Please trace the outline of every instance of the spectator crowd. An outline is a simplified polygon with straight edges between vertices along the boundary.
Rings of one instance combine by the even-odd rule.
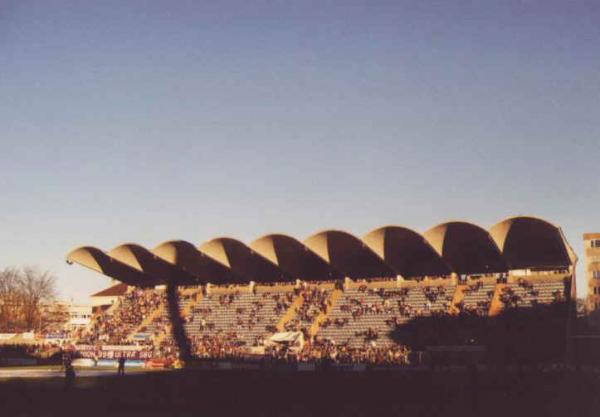
[[[480,280],[473,280],[462,288],[465,297],[454,305],[453,301],[456,286],[423,284],[381,288],[369,283],[361,283],[349,290],[337,286],[302,283],[294,287],[218,291],[208,294],[202,288],[195,292],[180,292],[180,312],[191,344],[193,356],[205,359],[233,359],[259,355],[278,360],[290,360],[299,362],[330,361],[334,363],[409,364],[410,349],[401,343],[390,343],[389,334],[413,319],[447,316],[452,306],[465,315],[486,316],[495,292],[495,284],[485,284]],[[75,343],[86,345],[145,345],[152,350],[155,357],[173,359],[178,356],[178,348],[170,332],[170,318],[166,306],[166,293],[162,290],[130,288],[119,300],[117,304],[95,316],[87,329],[71,336]],[[541,293],[557,301],[564,300],[564,293],[554,287],[538,287],[524,278],[510,284],[502,284],[497,295],[506,308],[520,307],[524,298],[530,299],[533,306]],[[292,349],[284,344],[274,345],[268,343],[270,336],[280,331],[302,332],[304,344],[300,349]],[[348,330],[347,337],[330,337],[326,329]],[[341,298],[332,306],[332,295],[336,289],[342,289]]]

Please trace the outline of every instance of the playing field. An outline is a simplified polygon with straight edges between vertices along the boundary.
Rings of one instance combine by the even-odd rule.
[[[62,379],[64,376],[64,371],[62,366],[55,365],[53,366],[38,366],[10,367],[0,368],[0,381],[6,381],[19,378],[32,379],[39,379],[58,378]],[[116,369],[112,367],[104,368],[76,368],[76,376],[80,378],[114,376],[116,373]],[[126,375],[154,372],[158,372],[163,370],[159,370],[140,368],[128,368]]]
[[[380,415],[427,416],[549,416],[597,416],[600,405],[600,379],[597,374],[589,372],[506,373],[454,371],[434,372],[306,372],[210,371],[188,370],[130,372],[124,377],[116,377],[115,370],[79,371],[73,387],[67,389],[57,369],[38,368],[13,370],[17,377],[5,370],[0,385],[0,408],[2,416],[27,415],[60,416],[70,415],[87,416],[243,416],[249,415],[270,416],[376,416]]]

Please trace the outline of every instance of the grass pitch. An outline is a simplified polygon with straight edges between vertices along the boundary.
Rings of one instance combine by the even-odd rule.
[[[187,369],[156,372],[129,371],[125,377],[116,377],[116,370],[110,369],[99,375],[79,373],[72,388],[65,388],[63,377],[35,378],[9,378],[0,383],[0,408],[2,416],[138,416],[151,417],[174,416],[365,416],[392,415],[415,416],[505,417],[510,416],[597,416],[600,409],[600,376],[591,372],[546,372],[507,373],[454,371],[420,372],[367,372],[355,373],[337,372],[315,373],[239,371],[204,371]],[[54,370],[52,366],[42,371]]]

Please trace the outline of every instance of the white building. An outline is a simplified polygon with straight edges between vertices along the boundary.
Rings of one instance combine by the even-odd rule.
[[[84,327],[90,323],[92,315],[92,305],[78,305],[72,304],[68,306],[69,320],[66,326],[71,329],[75,328]]]

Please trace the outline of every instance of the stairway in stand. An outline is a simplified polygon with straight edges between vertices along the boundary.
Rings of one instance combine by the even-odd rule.
[[[508,285],[505,284],[497,284],[495,288],[494,293],[492,300],[490,304],[490,308],[487,316],[495,316],[501,313],[504,308],[504,305],[500,297],[504,288]]]
[[[465,290],[467,286],[465,285],[457,285],[455,292],[453,296],[453,299],[449,307],[448,312],[449,314],[453,315],[460,314],[460,309],[456,306],[462,303],[465,296],[464,291]]]
[[[335,289],[331,294],[330,298],[330,302],[325,312],[320,313],[315,320],[310,329],[309,334],[311,338],[317,335],[321,325],[327,318],[332,311],[337,301],[343,293],[343,291],[339,289]]]
[[[285,331],[285,325],[290,321],[296,316],[296,310],[300,308],[304,301],[304,297],[301,295],[294,299],[292,303],[285,313],[281,318],[276,326],[278,332],[282,332]]]
[[[159,306],[143,319],[141,323],[131,332],[127,338],[128,341],[135,341],[137,335],[143,335],[147,334],[146,329],[151,326],[155,319],[162,315],[165,308],[162,302]]]

